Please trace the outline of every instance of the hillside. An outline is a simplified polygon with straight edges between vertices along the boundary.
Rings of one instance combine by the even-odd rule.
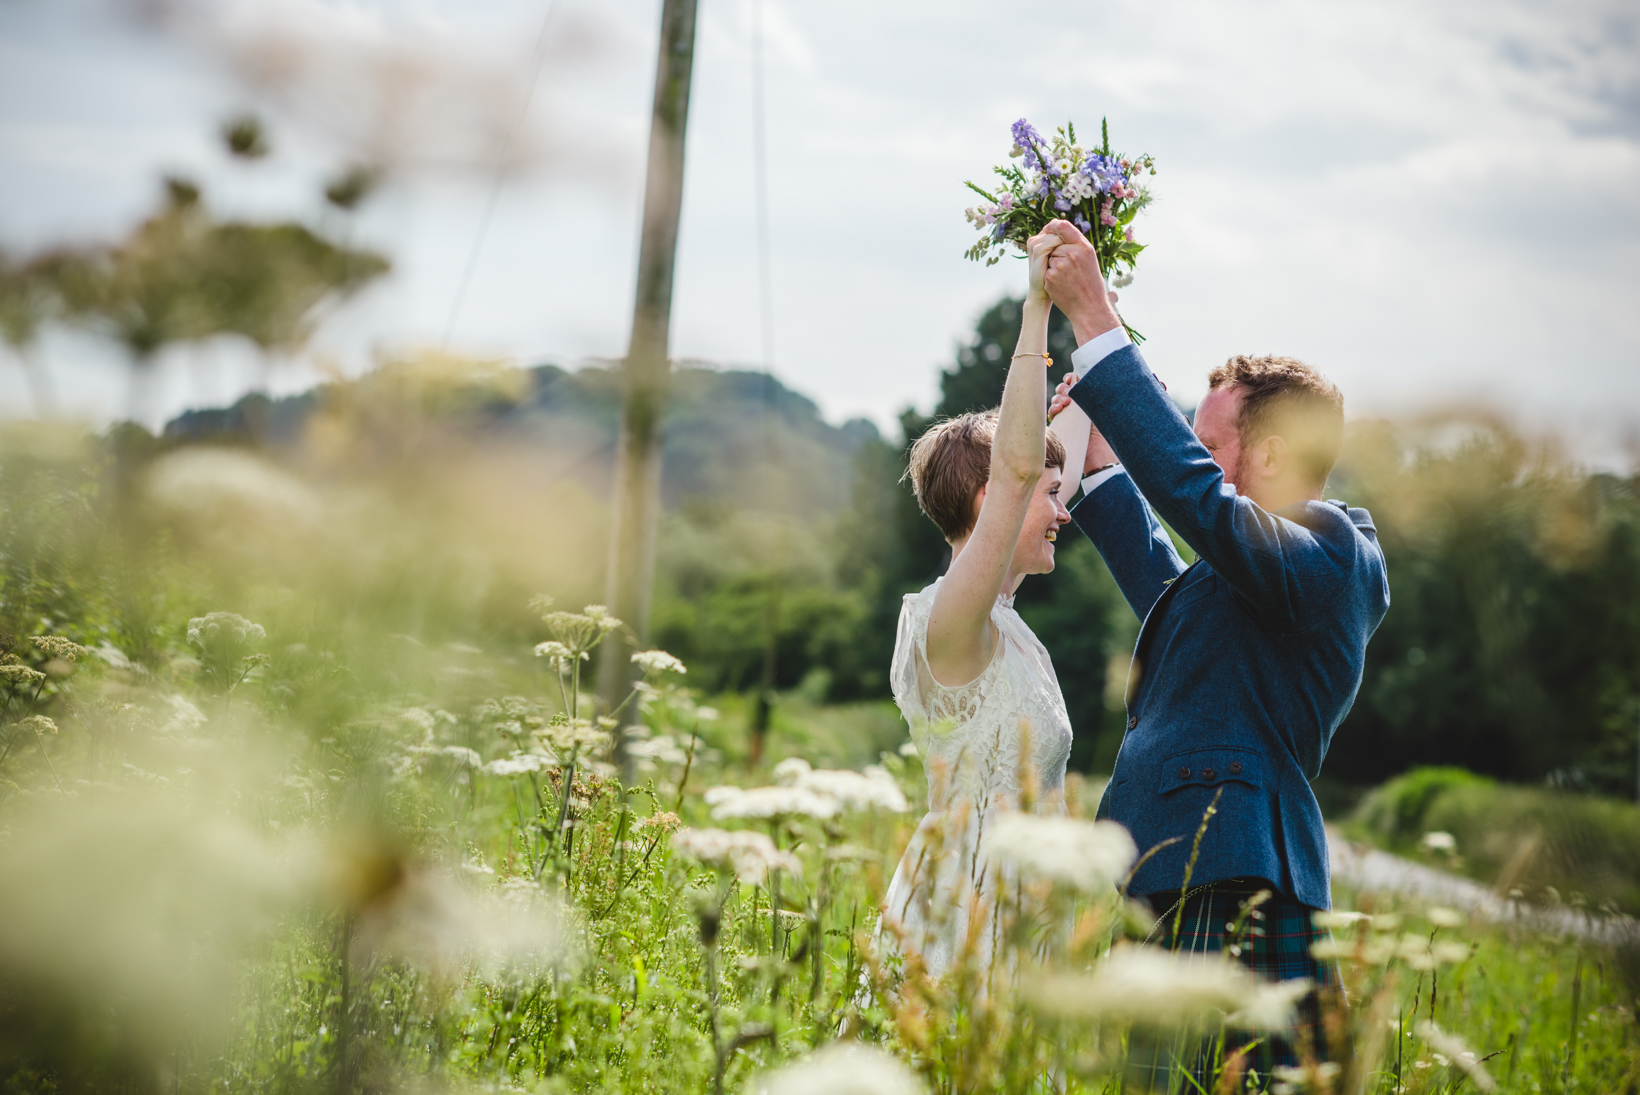
[[[692,503],[725,503],[737,508],[794,514],[834,513],[850,504],[854,457],[862,444],[881,440],[875,425],[861,418],[835,426],[823,420],[815,403],[766,374],[688,362],[674,371],[665,429],[663,504],[670,510]],[[597,498],[606,495],[611,485],[620,403],[619,376],[615,367],[593,366],[572,371],[546,363],[522,371],[524,381],[513,398],[492,398],[446,419],[470,438],[536,445],[558,475],[572,479]],[[328,404],[360,396],[368,377],[277,400],[253,394],[224,409],[188,411],[167,424],[163,433],[170,439],[250,441],[275,452],[299,447],[315,414]]]

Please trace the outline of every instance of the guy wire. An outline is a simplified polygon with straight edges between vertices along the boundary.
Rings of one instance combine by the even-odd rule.
[[[496,164],[495,174],[481,216],[480,222],[457,287],[440,348],[448,349],[495,210],[507,171],[509,158],[514,144],[522,130],[532,105],[544,61],[549,25],[558,0],[547,0],[533,51],[530,79],[524,101],[513,124],[505,135]]]

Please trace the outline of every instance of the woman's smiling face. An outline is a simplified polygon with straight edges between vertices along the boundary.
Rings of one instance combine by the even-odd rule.
[[[1034,492],[1013,554],[1012,569],[1017,574],[1050,573],[1055,566],[1055,543],[1059,529],[1071,519],[1057,495],[1063,478],[1063,469],[1047,467]]]

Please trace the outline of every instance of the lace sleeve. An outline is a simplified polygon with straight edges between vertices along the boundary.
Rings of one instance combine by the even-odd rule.
[[[935,680],[927,666],[927,630],[938,582],[918,594],[906,596],[902,607],[891,671],[892,690],[897,703],[911,728],[913,739],[926,753],[928,731],[931,724],[961,724],[972,721],[991,689],[990,684],[1001,658],[1003,643],[1000,637],[990,663],[974,680],[956,687],[948,687]]]
[[[891,688],[897,704],[912,729],[914,739],[918,737],[927,720],[927,712],[920,678],[924,675],[927,625],[934,587],[930,586],[920,594],[904,596],[898,623],[897,634],[891,666]]]

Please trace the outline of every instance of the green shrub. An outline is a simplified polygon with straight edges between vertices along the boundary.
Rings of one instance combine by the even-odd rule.
[[[1426,832],[1443,831],[1455,837],[1457,856],[1452,863],[1479,880],[1538,897],[1585,901],[1592,906],[1613,905],[1630,914],[1640,912],[1640,808],[1621,801],[1548,789],[1501,784],[1458,768],[1423,768],[1407,773],[1371,792],[1357,810],[1351,826],[1352,833],[1399,852],[1415,852]]]
[[[1371,792],[1360,802],[1355,814],[1356,827],[1368,830],[1375,842],[1397,850],[1407,850],[1414,846],[1429,828],[1425,823],[1425,817],[1436,799],[1444,792],[1457,787],[1492,786],[1494,781],[1459,767],[1434,766],[1415,768],[1387,782]]]

